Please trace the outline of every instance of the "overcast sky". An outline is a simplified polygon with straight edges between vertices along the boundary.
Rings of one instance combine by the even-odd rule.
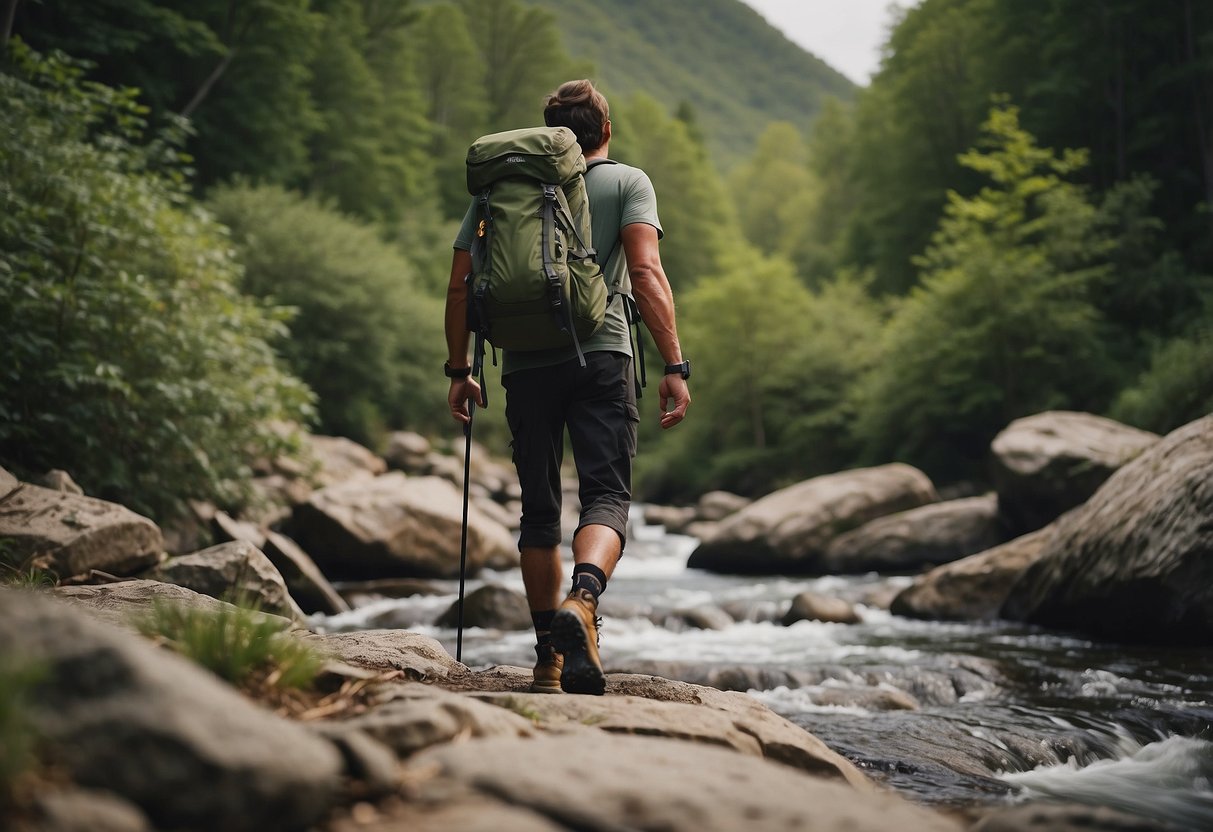
[[[890,6],[910,7],[918,4],[918,0],[743,0],[783,32],[791,40],[823,60],[855,82],[865,86],[878,67],[880,47],[885,39]]]

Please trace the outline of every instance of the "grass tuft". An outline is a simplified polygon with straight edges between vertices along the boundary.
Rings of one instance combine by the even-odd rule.
[[[281,622],[251,607],[230,605],[214,611],[161,602],[154,605],[150,613],[138,623],[141,632],[216,674],[231,684],[251,693],[309,688],[326,663],[325,657],[281,629]]]

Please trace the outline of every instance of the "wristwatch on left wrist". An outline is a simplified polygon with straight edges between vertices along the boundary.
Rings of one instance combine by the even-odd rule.
[[[452,379],[463,379],[468,378],[471,374],[471,367],[452,368],[448,362],[444,362],[443,369],[445,376]]]
[[[667,364],[664,371],[666,375],[676,374],[681,376],[684,380],[689,379],[691,373],[691,369],[689,360],[685,360],[681,362],[673,364]]]

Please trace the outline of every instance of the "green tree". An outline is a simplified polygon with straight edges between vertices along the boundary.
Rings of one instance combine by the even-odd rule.
[[[458,0],[477,52],[482,56],[484,72],[481,82],[487,104],[486,133],[542,124],[542,108],[545,94],[570,77],[588,74],[588,67],[574,63],[564,50],[553,13],[515,0]]]
[[[791,123],[777,122],[769,126],[760,138],[753,157],[733,171],[729,179],[730,191],[742,229],[748,241],[767,254],[791,254],[797,242],[806,232],[806,227],[818,198],[818,185],[808,166],[807,147],[799,131]]]
[[[410,30],[407,51],[412,57],[426,115],[431,125],[431,137],[428,148],[433,164],[443,212],[449,217],[462,217],[469,200],[464,172],[467,147],[484,129],[487,123],[488,103],[483,82],[486,72],[483,57],[475,47],[463,10],[457,6],[440,4],[423,9],[417,24]]]
[[[705,149],[692,139],[685,124],[664,112],[654,99],[638,96],[629,102],[612,103],[613,140],[610,153],[621,161],[641,167],[649,176],[656,190],[659,212],[665,233],[661,246],[662,262],[676,291],[680,291],[709,276],[721,274],[727,257],[744,248],[744,242],[735,211],[723,184],[708,160]]]
[[[883,336],[883,355],[863,387],[857,433],[873,462],[895,458],[918,464],[940,477],[973,476],[981,472],[990,439],[1013,418],[1055,407],[1091,408],[1107,395],[1098,312],[1090,297],[1090,286],[1108,273],[1107,257],[1113,246],[1099,231],[1097,211],[1082,188],[1065,180],[1085,163],[1085,152],[1042,149],[1020,126],[1016,107],[998,106],[991,112],[980,147],[963,155],[960,163],[993,181],[970,199],[951,192],[945,214],[927,252],[918,260],[923,282],[900,306]]]
[[[311,395],[304,385],[283,371],[271,346],[285,335],[284,312],[238,294],[239,266],[231,259],[226,234],[186,193],[186,178],[155,173],[149,163],[164,164],[165,146],[155,143],[145,150],[143,113],[134,92],[81,81],[81,69],[60,59],[39,59],[15,41],[16,74],[0,74],[0,98],[7,104],[0,139],[0,330],[0,460],[27,473],[57,467],[68,468],[90,494],[114,499],[160,518],[173,513],[185,498],[212,499],[229,506],[245,497],[251,456],[276,453],[284,447],[271,422],[309,418]]]
[[[308,0],[95,0],[49,0],[20,6],[15,30],[40,50],[59,49],[96,63],[94,78],[108,84],[137,87],[156,118],[174,114],[190,118],[196,134],[188,146],[202,186],[242,172],[264,181],[286,182],[309,173],[308,138],[322,126],[309,90],[312,62],[319,49],[323,17],[310,9]]]

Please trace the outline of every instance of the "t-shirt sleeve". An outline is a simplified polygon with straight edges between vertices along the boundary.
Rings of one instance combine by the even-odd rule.
[[[622,190],[623,201],[620,224],[621,228],[634,223],[647,223],[657,230],[659,240],[664,234],[658,217],[656,195],[650,179],[643,171],[635,170],[634,175],[629,177]]]
[[[469,205],[456,236],[453,245],[454,249],[470,251],[472,247],[473,238],[476,224],[475,215],[475,203],[474,201]]]

